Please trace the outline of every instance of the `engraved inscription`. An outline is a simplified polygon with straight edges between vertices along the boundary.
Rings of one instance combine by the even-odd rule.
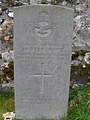
[[[44,9],[42,9],[38,14],[37,18],[33,21],[31,22],[26,22],[26,26],[31,25],[29,26],[33,29],[31,29],[32,36],[39,39],[40,40],[45,39],[43,40],[47,40],[52,37],[55,36],[57,28],[56,30],[57,26],[57,24],[53,22],[53,21],[48,12]]]
[[[23,95],[22,97],[21,95],[21,101],[22,105],[24,103],[30,104],[28,103],[32,103],[36,104],[34,103],[39,104],[48,104],[46,103],[50,104],[49,103],[54,101],[56,99],[51,99],[48,95],[44,95],[40,96],[41,95],[35,96],[34,95],[32,96]]]
[[[29,120],[35,116],[40,117],[40,114],[44,116],[48,119],[53,119],[59,115],[62,115],[62,113],[66,113],[66,108],[68,93],[69,83],[70,61],[71,45],[70,41],[72,34],[71,29],[72,25],[72,21],[71,19],[72,13],[69,8],[69,12],[65,8],[56,6],[38,5],[32,5],[30,6],[22,7],[15,10],[15,29],[14,31],[15,39],[14,43],[15,47],[15,70],[15,89],[16,97],[15,101],[16,105],[16,117],[23,116],[23,118],[25,118]]]

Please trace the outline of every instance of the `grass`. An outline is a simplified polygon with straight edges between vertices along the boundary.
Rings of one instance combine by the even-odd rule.
[[[11,92],[1,93],[0,91],[0,120],[4,120],[2,118],[2,114],[5,113],[9,111],[10,112],[14,111],[14,94],[11,90]]]
[[[79,88],[76,88],[70,89],[69,102],[68,113],[66,119],[65,117],[61,119],[64,120],[90,120],[90,87],[89,85],[85,85]],[[2,115],[4,113],[8,111],[11,112],[9,111],[14,111],[14,93],[12,92],[8,92],[10,93],[0,93],[0,120],[3,120]],[[33,119],[36,120],[45,120],[45,118],[43,119]]]
[[[86,85],[79,88],[75,88],[70,91],[69,103],[69,107],[68,114],[66,120],[90,120],[90,86],[88,85]]]

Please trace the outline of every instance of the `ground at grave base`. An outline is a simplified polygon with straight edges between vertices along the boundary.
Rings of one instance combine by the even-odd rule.
[[[62,120],[90,120],[90,85],[83,85],[83,86],[78,88],[74,88],[70,89],[69,101],[68,114],[66,118],[59,119]],[[3,113],[10,112],[14,111],[14,92],[12,91],[13,92],[1,93],[0,91],[0,120],[4,120],[3,119],[2,117]],[[40,119],[32,119],[35,120],[47,120],[44,118]]]

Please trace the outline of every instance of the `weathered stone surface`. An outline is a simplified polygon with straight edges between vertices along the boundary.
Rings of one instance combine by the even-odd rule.
[[[16,117],[19,118],[29,119],[29,120],[34,117],[40,117],[44,116],[47,118],[53,118],[61,116],[64,114],[66,115],[67,111],[68,101],[69,81],[70,77],[70,66],[71,46],[73,27],[73,10],[71,9],[58,6],[38,5],[32,5],[34,6],[29,6],[17,8],[14,10],[15,14],[14,23],[14,36],[15,68],[15,99]]]
[[[2,7],[0,7],[0,15],[2,15]]]
[[[30,0],[30,4],[33,5],[34,4],[38,4],[40,2],[41,4],[41,0]]]
[[[76,11],[79,12],[83,12],[86,8],[86,4],[85,3],[83,4],[78,4],[76,7]]]
[[[87,64],[90,64],[90,52],[88,53],[86,53],[84,59]]]
[[[89,8],[83,12],[86,12],[82,14],[78,13],[80,14],[76,16],[74,20],[74,30],[73,28],[74,32],[73,30],[74,35],[72,43],[74,44],[72,44],[73,46],[73,51],[84,50],[88,50],[89,52],[90,48],[90,9]]]
[[[2,58],[3,60],[12,61],[14,58],[14,52],[12,51],[8,51],[10,52],[6,52],[2,53]]]
[[[66,6],[67,4],[66,0],[65,2],[64,0],[62,3],[62,6]]]

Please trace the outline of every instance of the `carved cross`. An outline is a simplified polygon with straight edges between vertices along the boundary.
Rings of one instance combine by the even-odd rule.
[[[52,75],[48,74],[44,74],[44,63],[42,67],[42,71],[41,75],[35,75],[33,76],[41,77],[41,82],[42,80],[41,85],[41,92],[39,93],[43,94],[44,92],[44,77],[50,77]]]

